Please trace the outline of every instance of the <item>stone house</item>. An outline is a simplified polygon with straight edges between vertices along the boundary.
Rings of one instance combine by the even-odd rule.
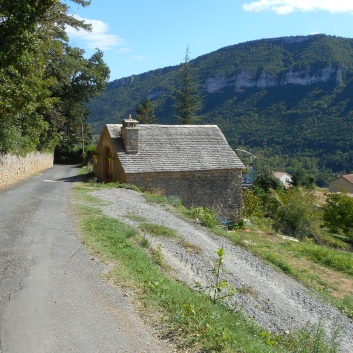
[[[244,166],[226,140],[219,128],[215,125],[139,125],[137,121],[130,118],[123,120],[123,124],[107,124],[103,129],[93,162],[93,169],[96,176],[105,182],[115,182],[133,184],[145,191],[158,192],[168,197],[172,196],[180,199],[185,207],[197,206],[212,207],[218,211],[221,216],[227,219],[236,218],[240,216],[241,203],[242,177],[241,173]]]
[[[329,192],[340,192],[340,189],[343,188],[344,190],[348,190],[351,193],[353,193],[353,174],[341,174],[340,176],[333,180],[329,182]]]

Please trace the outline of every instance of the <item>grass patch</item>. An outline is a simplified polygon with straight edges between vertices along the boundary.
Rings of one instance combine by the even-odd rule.
[[[152,193],[148,192],[146,192],[145,191],[144,196],[147,202],[151,203],[164,204],[172,204],[170,200],[167,198],[159,194]]]
[[[333,249],[327,248],[322,246],[309,244],[305,245],[302,243],[300,243],[299,252],[313,261],[330,267],[336,270],[352,276],[353,276],[353,253],[348,253],[340,252]]]
[[[146,222],[147,220],[147,219],[132,212],[130,213],[129,213],[123,216],[126,218],[136,222]]]
[[[177,231],[168,227],[165,226],[152,223],[144,222],[139,225],[139,227],[142,231],[154,236],[170,238],[180,237]]]
[[[260,254],[262,258],[268,261],[280,269],[285,273],[294,276],[292,277],[297,277],[297,273],[293,270],[293,268],[286,263],[279,255],[268,251],[262,251]]]
[[[85,166],[81,168],[80,168],[78,172],[79,177],[80,176],[89,177],[93,177],[95,176],[93,171],[92,166]]]

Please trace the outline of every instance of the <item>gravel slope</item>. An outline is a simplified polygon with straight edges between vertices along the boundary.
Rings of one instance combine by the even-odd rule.
[[[318,299],[307,289],[291,278],[274,270],[247,251],[230,243],[226,239],[213,235],[204,228],[180,219],[167,211],[166,207],[147,203],[143,196],[135,191],[123,189],[110,189],[97,191],[91,194],[103,200],[113,202],[109,205],[103,207],[103,212],[107,215],[121,220],[134,226],[139,225],[123,216],[132,213],[141,216],[151,222],[175,229],[188,242],[202,249],[202,253],[198,255],[187,251],[184,247],[180,246],[178,239],[166,239],[149,237],[150,244],[154,247],[161,243],[165,261],[174,269],[177,277],[192,286],[197,282],[207,285],[212,280],[210,270],[210,261],[216,261],[216,252],[221,246],[225,248],[226,257],[224,263],[230,283],[237,288],[245,287],[249,289],[247,294],[237,293],[237,303],[247,315],[253,317],[264,327],[273,332],[281,332],[304,326],[308,322],[316,323],[323,320],[327,329],[339,325],[343,327],[340,343],[340,352],[353,353],[353,321],[339,312],[334,308]]]

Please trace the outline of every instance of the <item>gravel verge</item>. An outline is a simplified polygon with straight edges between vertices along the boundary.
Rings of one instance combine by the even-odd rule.
[[[222,246],[225,250],[225,255],[224,265],[229,283],[238,289],[245,288],[236,294],[237,304],[248,316],[252,317],[263,327],[271,332],[279,333],[302,327],[308,322],[318,323],[321,319],[327,329],[342,326],[340,341],[340,352],[353,353],[353,321],[328,304],[317,298],[314,293],[287,275],[276,271],[270,266],[264,263],[248,251],[231,243],[226,239],[213,234],[203,227],[181,219],[167,211],[167,207],[148,203],[142,195],[132,190],[120,189],[106,189],[91,193],[91,195],[112,203],[102,208],[104,214],[122,221],[133,226],[138,226],[138,222],[130,220],[125,216],[132,213],[144,218],[149,222],[166,226],[178,231],[182,239],[199,249],[201,253],[191,252],[184,247],[178,238],[171,239],[147,236],[152,247],[161,246],[165,262],[175,270],[175,276],[189,285],[194,286],[196,281],[205,286],[212,284],[212,279],[210,262],[217,260],[216,251]]]

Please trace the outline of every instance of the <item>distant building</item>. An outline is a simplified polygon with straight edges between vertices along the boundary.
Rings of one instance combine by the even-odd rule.
[[[179,198],[186,207],[195,206],[211,207],[217,209],[224,218],[236,217],[240,216],[242,183],[242,171],[245,167],[231,148],[219,128],[215,125],[141,125],[131,118],[123,120],[123,124],[107,124],[103,130],[98,144],[94,161],[94,174],[105,182],[113,181],[123,183],[133,184],[145,191],[160,192],[165,195]]]
[[[291,185],[290,183],[292,182],[291,175],[290,175],[285,172],[273,172],[274,176],[280,180],[287,190]]]
[[[339,189],[344,188],[342,189],[347,190],[351,193],[353,193],[353,174],[342,174],[335,179],[329,182],[329,192],[338,192],[342,191]]]

